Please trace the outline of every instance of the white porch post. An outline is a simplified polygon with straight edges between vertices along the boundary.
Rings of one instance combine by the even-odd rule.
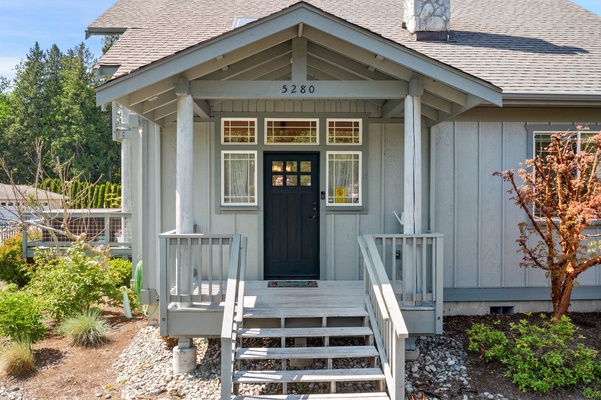
[[[179,78],[176,83],[177,107],[177,145],[176,152],[177,156],[176,167],[176,233],[193,233],[194,228],[193,215],[193,107],[194,103],[192,97],[189,93],[189,82],[183,78]]]
[[[189,80],[180,77],[176,82],[177,107],[176,168],[176,233],[182,234],[193,233],[194,229],[193,210],[193,111],[194,103],[189,91]],[[173,350],[173,365],[174,373],[192,373],[196,367],[196,346],[193,345],[192,338],[179,337],[177,346]],[[181,245],[181,258],[177,267],[181,276],[182,287],[180,293],[189,295],[189,284],[192,278],[189,253],[191,250],[189,245]],[[185,308],[190,303],[178,305]]]
[[[414,79],[409,82],[409,95],[406,96],[405,101],[404,148],[404,202],[403,225],[403,233],[408,234],[421,233],[422,229],[422,223],[421,218],[422,210],[421,149],[421,97],[423,93],[423,81]]]

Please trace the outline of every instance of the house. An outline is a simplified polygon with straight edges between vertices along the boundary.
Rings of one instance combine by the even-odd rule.
[[[518,167],[552,131],[575,130],[578,124],[601,131],[601,18],[566,0],[473,0],[223,1],[120,0],[88,27],[87,35],[118,34],[120,38],[98,63],[98,74],[110,78],[97,88],[97,104],[116,103],[116,131],[131,169],[134,255],[143,258],[145,301],[159,304],[161,332],[180,338],[173,365],[179,371],[195,366],[191,336],[222,337],[222,398],[230,397],[230,385],[270,381],[265,377],[234,370],[230,360],[248,357],[248,350],[236,350],[236,336],[305,337],[317,329],[324,340],[360,320],[372,330],[381,368],[367,371],[360,379],[386,381],[386,398],[404,398],[404,348],[413,335],[441,332],[443,314],[484,313],[494,309],[522,311],[550,309],[548,282],[541,271],[520,269],[516,241],[522,213],[508,201],[507,187],[492,172]],[[584,273],[573,296],[572,310],[601,310],[601,270]],[[280,371],[275,379],[284,390],[298,379],[330,382],[358,377]],[[280,349],[257,352],[268,358],[303,358]],[[266,280],[277,286],[279,280],[302,282],[308,287],[267,288]],[[330,360],[341,356],[312,349],[313,356]]]
[[[42,209],[55,209],[61,207],[63,199],[61,195],[56,193],[26,185],[20,185],[4,184],[0,183],[0,225],[19,220],[21,215],[29,209],[31,200],[40,204],[36,205]]]

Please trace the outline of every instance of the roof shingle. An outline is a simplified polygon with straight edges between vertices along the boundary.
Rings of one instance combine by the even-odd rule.
[[[403,0],[308,0],[307,3],[442,62],[497,85],[506,93],[521,94],[532,93],[601,96],[601,18],[567,0],[452,0],[450,41],[446,43],[436,42],[417,42],[403,27]],[[298,0],[262,0],[258,1],[224,0],[218,3],[207,0],[120,0],[89,26],[89,30],[120,27],[128,28],[119,40],[101,60],[101,64],[121,66],[115,77],[130,73],[144,66],[231,30],[236,17],[264,17],[295,4]]]

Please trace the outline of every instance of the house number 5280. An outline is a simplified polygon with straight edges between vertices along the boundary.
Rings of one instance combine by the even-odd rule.
[[[284,84],[283,86],[282,84],[282,89],[281,93],[286,94],[286,93],[291,94],[299,94],[311,93],[311,94],[315,92],[315,87],[312,85],[295,85],[297,84],[288,85]]]

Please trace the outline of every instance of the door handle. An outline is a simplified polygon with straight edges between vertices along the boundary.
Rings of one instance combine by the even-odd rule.
[[[317,219],[318,221],[318,216],[315,214],[310,217],[311,219],[316,221]]]

